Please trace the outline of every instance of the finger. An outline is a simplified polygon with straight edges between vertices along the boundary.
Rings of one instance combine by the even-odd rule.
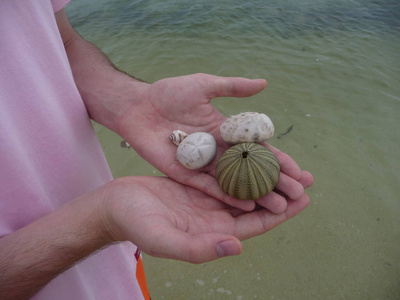
[[[265,209],[259,210],[249,213],[243,214],[236,218],[236,221],[234,235],[240,240],[244,240],[264,233],[272,229],[287,220],[295,216],[305,208],[309,205],[310,200],[307,194],[304,194],[301,198],[295,201],[288,200],[288,206],[285,212],[279,215],[276,215]]]
[[[311,173],[306,171],[302,171],[302,175],[299,182],[303,185],[304,189],[308,188],[309,187],[313,184],[314,179],[312,174]]]
[[[196,175],[187,178],[184,182],[185,184],[197,189],[233,207],[238,208],[245,211],[252,211],[255,207],[255,202],[251,200],[242,200],[233,198],[229,196],[224,192],[223,192],[215,178],[205,173],[196,173]]]
[[[148,254],[156,257],[173,259],[185,261],[198,264],[214,260],[226,256],[239,255],[242,250],[241,242],[236,238],[227,234],[211,233],[193,234],[195,235],[172,228],[164,228],[162,231],[158,230],[156,236],[146,239],[153,242],[147,246],[140,246],[143,251]]]
[[[222,77],[210,75],[205,75],[208,77],[204,77],[206,84],[206,94],[210,100],[217,97],[248,97],[256,94],[260,92],[265,88],[267,84],[266,80],[262,79],[251,79],[235,77]]]
[[[302,175],[302,172],[298,164],[287,154],[272,146],[268,144],[265,144],[274,154],[278,160],[280,166],[281,172],[282,172],[296,180],[300,179]]]
[[[260,199],[256,200],[256,203],[261,206],[267,209],[271,212],[276,215],[281,214],[285,211],[287,207],[287,203],[286,198],[279,194],[275,192],[271,192],[266,196]]]
[[[260,199],[256,200],[256,203],[261,206],[267,209],[273,213],[276,214],[280,214],[284,212],[286,210],[287,206],[287,201],[285,197],[273,191],[266,196]],[[299,182],[303,187],[305,189],[309,187],[313,182],[313,177],[310,173],[306,171],[302,171],[302,176]],[[298,190],[299,194],[301,189]]]
[[[197,171],[189,170],[182,167],[179,162],[173,161],[175,162],[166,169],[165,174],[170,174],[170,178],[196,189],[221,201],[233,207],[235,207],[245,211],[252,211],[255,207],[255,202],[251,200],[241,200],[233,198],[229,196],[224,192],[223,192],[218,183],[214,177],[206,173],[200,173]],[[176,175],[179,174],[179,177]]]
[[[307,194],[303,194],[303,196],[297,200],[296,201],[288,200],[288,207],[284,214],[287,220],[295,216],[308,206],[310,202],[310,199],[308,195]]]
[[[280,175],[278,182],[275,188],[279,191],[288,196],[288,198],[295,200],[300,198],[304,193],[304,188],[302,184],[298,181],[281,172]]]

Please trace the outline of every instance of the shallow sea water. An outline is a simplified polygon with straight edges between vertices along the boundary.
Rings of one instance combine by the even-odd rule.
[[[400,2],[396,0],[361,0],[251,1],[116,0],[74,0],[66,8],[72,24],[81,35],[101,48],[119,68],[149,82],[168,77],[201,72],[218,75],[268,79],[268,89],[253,97],[246,99],[213,99],[213,105],[226,115],[247,111],[265,112],[274,121],[276,132],[270,143],[289,154],[305,169],[313,172],[315,183],[309,190],[312,203],[303,213],[266,234],[244,242],[244,252],[239,256],[199,265],[143,256],[149,288],[153,299],[396,299],[400,299],[400,74]],[[120,146],[121,138],[95,123],[95,128],[115,177],[134,175],[162,175],[132,150]],[[278,139],[292,125],[292,131]]]

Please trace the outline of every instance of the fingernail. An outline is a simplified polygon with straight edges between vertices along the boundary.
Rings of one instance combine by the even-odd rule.
[[[223,241],[217,244],[216,248],[216,252],[218,257],[223,257],[227,256],[238,255],[240,252],[240,250],[239,250],[236,242],[231,240],[225,240],[227,241]]]

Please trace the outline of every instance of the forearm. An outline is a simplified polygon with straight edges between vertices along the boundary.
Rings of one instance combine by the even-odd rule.
[[[74,200],[52,213],[47,215],[24,227],[0,239],[0,299],[26,299],[33,295],[55,277],[82,259],[104,246],[110,241],[102,228],[102,215],[99,203],[102,200],[93,193],[89,193]]]
[[[117,69],[112,63],[97,47],[86,41],[76,33],[70,25],[63,11],[56,15],[58,23],[75,81],[90,116],[94,120],[112,130],[117,132],[118,121],[121,117],[132,104],[132,102],[139,101],[143,98],[144,91],[148,84],[136,79]]]

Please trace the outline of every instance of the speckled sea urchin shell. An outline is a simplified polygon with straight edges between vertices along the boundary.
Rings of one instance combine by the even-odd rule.
[[[275,187],[278,181],[280,172],[279,164],[276,158],[270,150],[259,144],[253,143],[242,143],[231,147],[224,152],[218,161],[216,168],[216,178],[222,190],[232,197],[245,200],[254,200],[262,197],[271,192]]]
[[[274,132],[274,126],[271,120],[267,115],[254,112],[247,112],[229,117],[225,122],[221,124],[220,128],[220,132],[223,139],[228,143],[232,144],[236,144],[246,142],[264,142],[273,136]]]

